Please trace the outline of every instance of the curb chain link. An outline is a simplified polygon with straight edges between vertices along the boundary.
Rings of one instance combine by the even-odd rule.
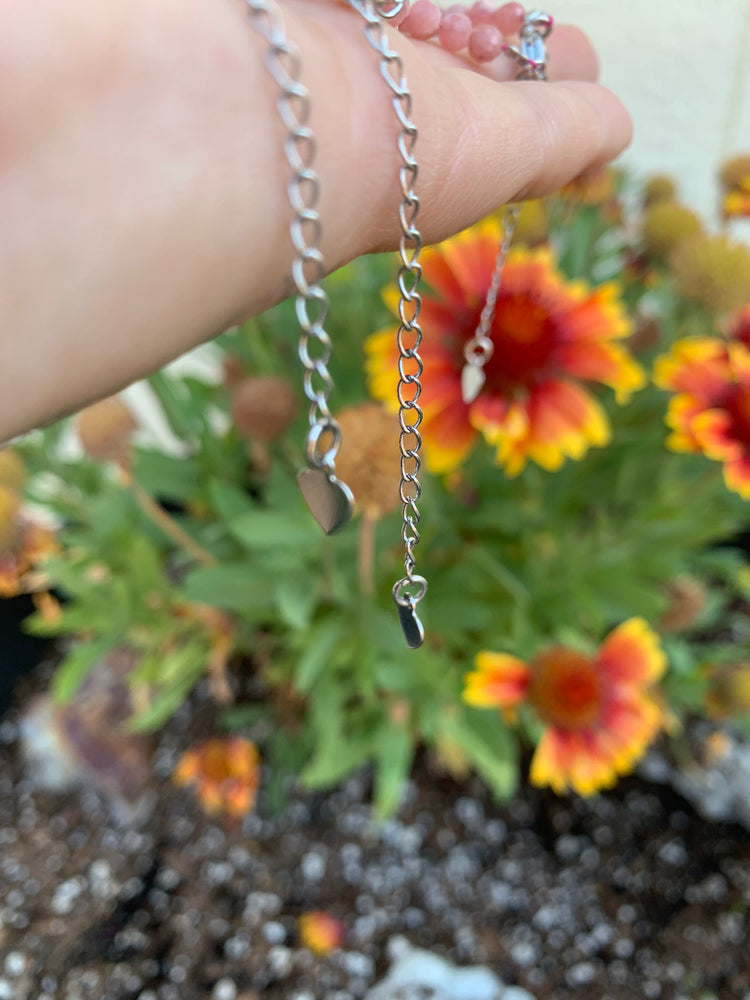
[[[252,23],[268,44],[264,62],[280,92],[277,102],[279,116],[286,130],[284,152],[292,172],[288,187],[289,200],[294,214],[290,227],[290,234],[297,256],[292,265],[292,278],[297,291],[295,310],[301,331],[297,353],[304,369],[303,384],[305,394],[310,403],[308,418],[309,428],[306,445],[307,464],[333,474],[335,458],[341,444],[341,430],[329,407],[329,398],[334,386],[328,367],[332,352],[331,339],[324,327],[329,307],[328,296],[320,284],[325,275],[324,259],[319,247],[322,231],[317,205],[320,193],[319,177],[313,167],[316,151],[315,135],[309,125],[311,106],[309,91],[300,81],[300,57],[297,48],[287,39],[278,5],[272,0],[244,0],[248,7]],[[325,448],[320,442],[326,434]]]
[[[367,40],[380,57],[380,72],[392,95],[392,105],[401,127],[397,143],[401,161],[399,176],[402,198],[399,208],[399,219],[402,230],[399,245],[400,266],[397,281],[400,297],[398,311],[400,324],[397,336],[399,355],[398,368],[399,438],[401,476],[399,494],[402,506],[402,539],[405,548],[404,575],[393,587],[393,597],[399,607],[407,609],[415,620],[414,609],[427,592],[427,580],[415,573],[416,563],[415,549],[420,540],[418,502],[421,496],[420,472],[422,439],[420,431],[423,415],[419,402],[422,390],[421,379],[424,368],[419,352],[423,335],[419,320],[422,302],[418,288],[422,272],[419,258],[422,248],[422,237],[416,223],[420,204],[415,189],[419,168],[414,152],[419,132],[411,119],[412,99],[399,54],[390,47],[387,33],[381,19],[398,13],[403,4],[393,4],[386,0],[349,0],[350,5],[364,18]],[[408,641],[414,647],[422,643]]]

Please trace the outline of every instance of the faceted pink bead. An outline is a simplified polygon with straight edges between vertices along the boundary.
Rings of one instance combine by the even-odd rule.
[[[478,0],[473,5],[469,11],[469,15],[473,23],[476,25],[484,23],[491,23],[496,12],[494,5],[486,0]]]
[[[408,15],[402,23],[401,28],[403,32],[416,39],[425,40],[434,36],[439,30],[442,19],[442,11],[430,0],[417,0],[411,7]]]
[[[494,25],[480,24],[473,28],[469,39],[468,48],[470,56],[477,62],[490,62],[499,55],[503,47],[503,38],[499,30]]]
[[[518,34],[523,23],[525,15],[524,9],[520,3],[506,3],[495,12],[492,22],[505,36],[510,36]]]
[[[472,21],[466,12],[452,12],[444,14],[438,34],[438,39],[443,49],[449,52],[457,52],[467,47],[472,30]]]

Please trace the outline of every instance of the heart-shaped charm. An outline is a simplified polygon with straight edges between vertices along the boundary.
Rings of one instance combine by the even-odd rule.
[[[350,520],[353,510],[354,498],[350,489],[336,477],[319,468],[305,468],[298,473],[298,483],[302,494],[312,514],[325,533],[330,535],[341,529]]]
[[[462,396],[464,403],[468,405],[476,399],[480,392],[485,382],[486,377],[483,368],[475,364],[468,363],[464,367],[461,374],[461,384]]]

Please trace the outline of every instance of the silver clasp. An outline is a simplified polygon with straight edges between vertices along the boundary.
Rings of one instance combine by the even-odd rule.
[[[375,5],[378,15],[385,20],[390,20],[400,15],[405,5],[405,0],[375,0]]]
[[[504,51],[518,62],[520,67],[517,79],[546,80],[546,69],[547,57],[545,40],[552,30],[554,21],[551,15],[535,10],[526,15],[519,33],[520,41],[518,46],[505,46]]]

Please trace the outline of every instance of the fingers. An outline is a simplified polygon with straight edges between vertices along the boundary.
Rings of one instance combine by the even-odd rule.
[[[417,190],[421,201],[420,224],[426,242],[438,241],[466,227],[508,201],[551,193],[580,173],[614,158],[629,142],[632,127],[626,110],[612,93],[590,81],[597,75],[596,55],[584,35],[574,27],[559,31],[556,49],[550,48],[550,69],[558,79],[545,82],[500,82],[430,43],[416,43],[395,32],[391,41],[401,56],[413,100],[413,119],[419,131],[415,152],[420,168]],[[398,244],[399,161],[396,144],[398,126],[384,81],[378,70],[378,58],[364,40],[361,20],[343,5],[311,5],[316,13],[306,31],[296,29],[308,85],[313,96],[313,125],[318,135],[318,164],[322,185],[321,216],[326,220],[327,258],[331,267],[366,251],[393,249]],[[506,74],[510,59],[501,60]]]
[[[626,109],[611,92],[593,83],[574,81],[536,83],[498,84],[466,72],[455,74],[445,92],[422,95],[419,159],[421,165],[420,192],[424,209],[422,219],[426,241],[438,240],[472,223],[505,202],[552,193],[583,171],[603,164],[614,158],[631,140],[631,122]]]
[[[580,79],[593,82],[599,78],[599,60],[591,43],[582,30],[572,25],[558,25],[548,40],[548,74],[550,80]]]
[[[598,78],[599,64],[595,50],[586,36],[578,27],[571,25],[558,25],[547,41],[548,62],[547,67],[549,80],[562,80],[573,79],[594,81]],[[448,53],[434,43],[415,43],[422,48],[423,54],[436,64],[448,67],[467,66],[480,74],[498,81],[511,81],[516,77],[518,64],[504,54],[488,64],[477,64]],[[405,36],[395,35],[394,43],[399,49]]]
[[[509,71],[509,58],[481,69],[446,53],[433,43],[416,42],[392,30],[391,45],[399,52],[412,98],[412,118],[419,131],[414,153],[420,166],[416,189],[420,201],[419,224],[425,243],[434,243],[464,229],[506,202],[553,192],[579,174],[616,156],[629,141],[631,128],[627,112],[613,94],[593,82],[597,72],[596,54],[582,32],[562,27],[550,49],[550,82],[502,82],[496,76]],[[320,178],[319,210],[323,230],[322,251],[329,271],[364,253],[397,249],[399,243],[400,159],[397,144],[400,129],[377,55],[365,38],[363,20],[345,3],[288,0],[282,5],[288,34],[300,49],[303,81],[311,96],[311,125],[316,138],[315,168]],[[290,172],[283,154],[284,133],[273,104],[277,91],[263,66],[263,48],[251,31],[246,73],[254,85],[243,84],[237,93],[249,104],[235,130],[239,173],[246,177],[252,164],[255,181],[247,187],[242,211],[232,216],[232,232],[245,225],[255,236],[237,262],[240,288],[247,288],[247,274],[253,272],[254,282],[236,315],[260,310],[290,291],[291,245],[285,237],[290,214],[285,185]],[[247,149],[241,137],[253,132],[244,119],[256,115],[255,135],[265,137]],[[268,110],[265,124],[259,117],[264,106]],[[223,158],[224,171],[236,158]]]
[[[550,80],[576,79],[594,81],[598,78],[599,64],[595,50],[585,34],[576,26],[565,24],[555,24],[554,30],[546,41],[548,57],[548,74]],[[461,65],[470,67],[475,71],[496,80],[513,80],[517,72],[517,64],[504,54],[492,62],[481,64],[471,61],[465,56],[448,53],[433,41],[427,42],[416,41],[394,30],[392,37],[395,46],[399,52],[404,41],[409,45],[416,45],[438,65],[453,66]],[[342,0],[318,0],[318,7],[333,9],[335,15],[352,13],[342,9]],[[304,0],[309,9],[310,0]]]

